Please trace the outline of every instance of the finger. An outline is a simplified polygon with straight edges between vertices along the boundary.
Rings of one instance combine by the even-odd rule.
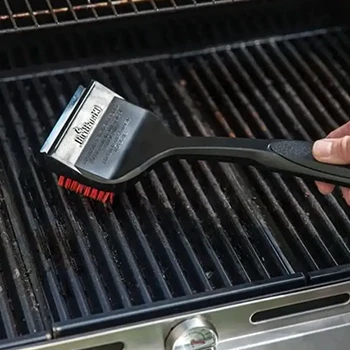
[[[341,165],[350,164],[350,136],[347,135],[343,137],[335,139],[332,138],[320,140],[315,142],[313,146],[313,154],[316,160],[326,163],[332,164],[336,164]]]
[[[339,138],[343,137],[347,135],[350,135],[350,122],[347,122],[347,123],[341,126],[333,131],[327,135],[327,138]]]
[[[350,206],[350,189],[348,188],[341,188],[342,193],[343,197],[348,205]]]
[[[334,185],[329,184],[321,182],[316,181],[316,185],[319,191],[320,192],[324,195],[328,195],[328,194],[332,193],[335,187]]]

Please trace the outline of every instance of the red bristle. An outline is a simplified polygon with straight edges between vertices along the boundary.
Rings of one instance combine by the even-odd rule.
[[[69,189],[72,181],[71,179],[67,178],[65,182],[65,188],[68,189]]]
[[[102,202],[105,203],[107,202],[109,195],[110,197],[110,192],[106,192],[104,196],[103,197]]]
[[[99,191],[97,189],[93,188],[90,194],[90,197],[94,199],[96,199],[97,196]]]
[[[84,192],[84,196],[89,196],[91,188],[92,187],[86,187]]]
[[[79,184],[77,181],[73,181],[71,186],[71,190],[74,191],[76,191],[76,189]]]
[[[79,183],[76,190],[77,193],[82,193],[84,188],[84,186],[83,185]]]
[[[97,200],[101,202],[106,203],[109,199],[109,201],[112,205],[114,197],[114,193],[100,190],[81,184],[79,182],[63,176],[59,176],[58,181],[58,185],[67,189],[83,195],[84,196]]]
[[[102,201],[103,197],[104,197],[105,191],[99,191],[97,198],[97,200]]]
[[[64,185],[65,177],[63,176],[59,176],[58,185],[62,187]]]

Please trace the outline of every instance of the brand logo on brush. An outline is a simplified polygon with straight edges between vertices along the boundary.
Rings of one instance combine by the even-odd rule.
[[[77,134],[74,139],[74,140],[82,146],[86,139],[94,125],[96,121],[100,115],[102,111],[102,108],[96,105],[94,105],[90,113],[90,118],[80,126],[77,126],[72,129],[77,133]]]

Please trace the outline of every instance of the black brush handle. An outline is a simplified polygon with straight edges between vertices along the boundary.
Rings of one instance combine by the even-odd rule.
[[[293,175],[343,186],[350,187],[350,166],[333,165],[318,162],[312,155],[313,142],[305,141],[283,140],[245,139],[221,137],[177,137],[171,152],[171,155],[181,158],[192,158],[206,160],[213,159],[219,161],[233,162],[265,168],[272,171],[284,173],[289,173]]]

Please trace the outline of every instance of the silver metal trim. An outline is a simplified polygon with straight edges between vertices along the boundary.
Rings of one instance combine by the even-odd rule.
[[[217,308],[210,308],[166,318],[95,332],[20,348],[16,350],[71,350],[92,349],[96,347],[121,342],[125,344],[127,350],[165,350],[165,337],[175,325],[192,317],[201,316],[209,320],[215,327],[220,339],[217,350],[247,349],[296,349],[300,350],[307,349],[310,344],[312,349],[316,349],[312,344],[323,344],[320,349],[330,349],[326,339],[332,339],[331,335],[327,337],[321,334],[334,330],[336,335],[342,330],[344,345],[350,344],[350,306],[349,302],[331,307],[318,309],[311,312],[301,313],[286,317],[278,318],[257,324],[253,324],[250,319],[253,314],[258,311],[309,301],[350,292],[350,282],[345,282],[334,285],[321,287],[287,294],[252,300],[246,302],[227,305]]]
[[[49,135],[42,147],[40,151],[42,153],[49,153],[50,150],[53,144],[65,125],[69,118],[73,109],[74,109],[83,93],[84,93],[85,89],[84,87],[80,85],[77,89],[69,102],[58,120]]]
[[[90,84],[88,92],[86,88],[80,85],[77,89],[59,118],[40,150],[41,153],[54,153],[54,149],[51,148],[55,142],[60,143],[70,129],[68,123],[70,119],[70,124],[77,120],[86,118],[81,111],[85,106],[86,104],[90,104],[94,101],[100,102],[104,106],[108,105],[113,96],[115,96],[120,99],[124,99],[124,98],[100,83],[93,80]],[[64,146],[64,153],[67,153],[66,147],[69,149],[68,154],[72,153],[74,149],[74,143],[67,141]],[[81,97],[85,91],[87,93],[82,101]],[[78,106],[79,107],[72,116],[73,110]],[[88,114],[85,110],[85,115],[89,115]]]

